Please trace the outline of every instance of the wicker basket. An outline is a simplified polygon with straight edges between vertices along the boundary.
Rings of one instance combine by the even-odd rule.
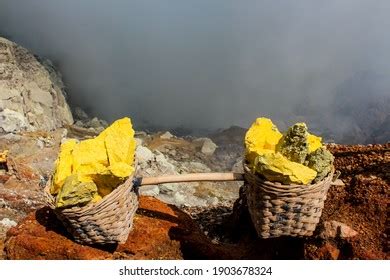
[[[81,207],[76,206],[71,208],[61,209],[55,208],[54,204],[55,200],[50,191],[50,180],[45,189],[46,201],[48,205],[62,222],[70,234],[74,237],[75,241],[84,244],[110,244],[125,243],[133,225],[133,219],[138,206],[138,196],[133,188],[133,178],[131,175],[123,184],[114,189],[111,193],[107,195],[99,202]]]
[[[309,185],[284,185],[280,183],[266,181],[251,172],[249,168],[244,163],[245,179],[247,186],[246,192],[249,212],[256,231],[261,238],[270,238],[282,236],[311,236],[317,225],[321,216],[328,190],[331,184],[333,178],[334,170],[323,180],[315,184]]]

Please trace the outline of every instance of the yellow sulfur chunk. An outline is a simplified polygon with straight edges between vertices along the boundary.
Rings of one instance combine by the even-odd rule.
[[[102,200],[102,198],[99,194],[95,194],[97,195],[94,195],[94,197],[91,201],[92,203],[96,203]]]
[[[284,184],[309,184],[316,177],[317,173],[316,171],[301,164],[293,162],[289,160],[279,153],[267,153],[265,154],[260,154],[256,159],[254,165],[254,171],[264,176],[267,180],[275,182],[275,181],[280,182]]]
[[[51,189],[52,194],[61,193],[58,205],[60,207],[66,207],[73,205],[99,201],[103,197],[108,194],[134,172],[134,159],[136,144],[134,137],[134,132],[130,118],[123,118],[115,122],[95,138],[82,141],[78,143],[74,140],[65,142],[61,147],[60,154],[56,166],[53,185]],[[96,190],[93,188],[96,184]]]
[[[71,139],[61,144],[60,151],[58,158],[56,161],[55,173],[50,191],[53,194],[57,194],[64,182],[66,178],[72,174],[72,170],[73,162],[72,152],[78,141]]]
[[[72,153],[73,157],[73,169],[74,173],[87,174],[92,174],[101,173],[108,165],[107,150],[106,152],[105,146],[104,139],[97,137],[98,138],[85,140],[80,142],[74,149]]]
[[[126,177],[134,172],[133,161],[134,163],[134,156],[136,145],[134,137],[134,133],[130,119],[126,118],[117,121],[105,131],[102,135],[106,134],[105,139],[105,145],[107,152],[109,162],[110,166],[110,170],[112,174],[118,177]]]
[[[98,187],[98,191],[99,195],[103,197],[107,195],[115,188],[120,184],[124,182],[125,178],[119,178],[115,176],[111,175],[110,175],[97,174],[92,176],[92,180],[95,182]]]
[[[112,174],[117,177],[122,178],[127,177],[134,172],[134,167],[131,165],[124,162],[118,162],[111,165],[110,165],[109,169]]]
[[[283,135],[279,131],[269,118],[257,118],[247,132],[245,136],[246,158],[249,162],[253,162],[256,156],[259,154],[274,152],[275,151],[275,147]]]
[[[322,147],[322,138],[309,133],[308,132],[307,140],[309,145],[308,150],[309,153],[311,153]]]
[[[91,179],[92,177],[93,176],[97,174],[104,175],[109,175],[110,173],[109,168],[101,164],[97,163],[93,163],[87,165],[87,164],[79,166],[79,168],[73,172],[79,174],[82,181],[87,181]]]

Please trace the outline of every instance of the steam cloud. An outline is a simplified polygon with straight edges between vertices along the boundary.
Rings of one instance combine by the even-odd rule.
[[[338,0],[322,1],[250,1],[208,0],[134,1],[116,0],[111,1],[93,0],[0,0],[0,34],[53,61],[63,75],[72,103],[86,109],[88,113],[111,121],[124,115],[130,115],[138,128],[154,126],[170,128],[187,127],[194,130],[219,128],[237,125],[247,127],[256,117],[264,115],[271,117],[283,128],[298,120],[304,120],[314,129],[337,141],[350,142],[389,141],[380,130],[389,121],[390,101],[390,33],[388,12],[390,7],[389,1]]]

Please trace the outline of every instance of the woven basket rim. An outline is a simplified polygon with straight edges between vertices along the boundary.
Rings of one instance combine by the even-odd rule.
[[[51,194],[50,190],[52,179],[54,175],[50,176],[48,180],[44,189],[45,199],[46,197],[46,203],[51,209],[59,211],[64,214],[68,213],[87,212],[94,209],[99,207],[108,200],[111,200],[113,196],[115,196],[118,192],[124,188],[128,188],[131,184],[131,190],[133,190],[133,181],[135,177],[139,170],[138,167],[138,161],[136,157],[134,157],[133,165],[134,167],[134,171],[128,177],[125,182],[124,182],[118,186],[101,200],[95,203],[88,203],[83,206],[75,206],[67,208],[59,208],[55,207],[55,197]]]
[[[129,176],[124,183],[121,184],[112,191],[107,195],[105,196],[99,201],[95,203],[88,203],[83,206],[75,206],[67,208],[59,208],[55,207],[55,197],[50,193],[50,189],[52,178],[49,179],[44,189],[44,191],[46,198],[46,204],[52,209],[58,211],[65,214],[68,213],[86,213],[92,210],[100,207],[101,205],[110,200],[119,192],[124,188],[131,188],[133,191],[133,180],[135,172]]]
[[[276,188],[280,191],[292,192],[296,191],[297,192],[303,190],[301,189],[309,190],[315,188],[316,188],[320,185],[323,185],[323,183],[329,181],[333,181],[333,177],[335,172],[335,168],[332,164],[332,169],[326,177],[320,181],[313,184],[283,184],[279,182],[273,182],[265,179],[252,172],[245,161],[243,161],[244,173],[245,176],[249,176],[251,177],[262,184],[271,187]]]

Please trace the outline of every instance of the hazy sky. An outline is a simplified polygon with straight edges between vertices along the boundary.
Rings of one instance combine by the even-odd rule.
[[[375,73],[383,78],[384,90],[368,93],[370,99],[390,94],[388,79],[390,67],[390,1],[341,0],[321,1],[308,0],[298,1],[261,1],[197,0],[143,1],[119,0],[108,1],[96,0],[0,0],[0,33],[30,49],[34,52],[55,62],[62,73],[73,103],[81,105],[92,115],[97,115],[110,121],[124,115],[130,115],[138,125],[148,124],[172,127],[181,125],[196,128],[216,128],[234,125],[248,126],[257,116],[266,115],[287,123],[300,114],[300,110],[307,111],[309,123],[324,119],[343,122],[348,128],[352,118],[334,119],[336,114],[331,114],[336,94],[342,85],[363,72]],[[350,91],[351,101],[355,93]]]

